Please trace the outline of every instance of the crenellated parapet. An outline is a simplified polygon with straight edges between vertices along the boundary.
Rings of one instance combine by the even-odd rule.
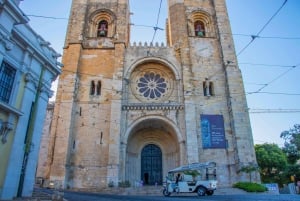
[[[168,46],[163,43],[157,43],[159,42],[154,43],[150,42],[151,43],[143,42],[133,42],[127,49],[126,51],[127,55],[126,54],[127,58],[131,58],[132,56],[132,59],[127,60],[130,61],[136,61],[143,58],[148,58],[153,57],[153,59],[156,58],[163,58],[167,60],[173,60],[174,58],[176,61],[175,56],[175,52],[173,47]]]
[[[151,43],[143,42],[145,43],[141,42],[134,42],[131,44],[130,45],[131,48],[137,47],[144,48],[168,48],[164,43],[157,43],[159,42],[154,43],[150,42]]]
[[[132,110],[182,110],[184,109],[184,105],[183,104],[179,104],[161,103],[151,103],[147,104],[143,103],[133,103],[129,104],[126,104],[122,106],[122,109],[125,110],[129,111]]]

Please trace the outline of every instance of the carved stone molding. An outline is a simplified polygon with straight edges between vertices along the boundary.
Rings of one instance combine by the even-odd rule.
[[[88,38],[83,41],[83,47],[86,48],[114,48],[114,43],[112,39],[110,38]]]
[[[30,73],[26,73],[25,78],[25,82],[28,83],[32,83],[35,87],[36,89],[38,85],[38,82],[36,78],[31,74],[33,73],[28,72]]]
[[[0,120],[0,133],[1,141],[4,145],[7,141],[7,138],[8,134],[13,128],[13,124],[8,122],[2,122],[2,120]]]
[[[12,50],[14,46],[14,42],[11,40],[9,36],[4,34],[0,32],[0,41],[2,41],[6,50],[8,51]]]
[[[48,97],[49,98],[51,98],[52,97],[54,93],[50,88],[46,86],[42,86],[40,90],[41,93],[45,93]]]

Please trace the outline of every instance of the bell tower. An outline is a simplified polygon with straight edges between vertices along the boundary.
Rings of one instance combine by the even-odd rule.
[[[253,141],[252,134],[241,72],[238,66],[225,0],[196,0],[192,1],[180,0],[169,0],[169,16],[167,26],[167,41],[169,46],[173,47],[177,54],[177,58],[181,61],[181,65],[185,108],[185,125],[200,125],[200,130],[194,129],[187,129],[186,132],[187,159],[189,163],[200,161],[206,161],[210,159],[217,161],[220,169],[226,169],[225,173],[227,178],[233,178],[220,182],[231,183],[244,178],[243,175],[237,175],[236,173],[242,166],[256,164],[256,160]],[[228,130],[225,135],[226,145],[222,146],[224,147],[229,157],[227,162],[218,160],[223,157],[220,151],[210,149],[212,144],[207,145],[205,141],[203,123],[205,114],[216,114],[224,117],[224,123]],[[200,145],[200,149],[193,149]],[[200,123],[196,120],[200,117]],[[196,137],[200,132],[200,138]],[[210,143],[214,140],[209,139]],[[211,156],[215,155],[215,159]]]
[[[77,43],[83,43],[87,46],[91,48],[100,47],[107,47],[108,44],[100,43],[104,41],[107,42],[104,38],[109,39],[111,43],[123,43],[128,45],[129,39],[129,0],[113,0],[109,1],[105,0],[81,0],[79,1],[73,1],[71,10],[69,23],[66,38],[66,46],[70,44]],[[88,40],[94,38],[98,38],[97,42],[102,41],[97,44]],[[101,38],[104,40],[99,40]]]
[[[129,42],[129,0],[73,0],[70,15],[62,61],[64,65],[59,81],[54,114],[51,126],[51,147],[55,147],[49,152],[49,180],[58,181],[63,187],[76,188],[91,188],[105,186],[110,182],[118,183],[119,145],[121,96],[124,55],[125,50]]]

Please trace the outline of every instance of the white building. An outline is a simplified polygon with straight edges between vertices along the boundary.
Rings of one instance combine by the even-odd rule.
[[[17,196],[30,196],[33,190],[40,140],[48,99],[52,96],[51,85],[61,71],[57,59],[60,55],[53,49],[49,47],[50,43],[46,41],[40,36],[27,24],[29,20],[19,7],[20,0],[0,0],[0,156],[1,160],[0,165],[0,199],[11,199]]]

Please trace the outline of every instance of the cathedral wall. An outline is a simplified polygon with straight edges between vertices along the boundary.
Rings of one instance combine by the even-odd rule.
[[[65,187],[87,189],[105,188],[111,181],[115,184],[128,179],[132,182],[142,179],[141,150],[147,145],[156,145],[162,152],[162,167],[160,171],[165,177],[168,170],[187,163],[212,161],[217,162],[217,175],[220,186],[228,186],[242,178],[237,173],[240,164],[255,161],[251,131],[241,74],[237,65],[230,29],[224,0],[169,0],[168,43],[171,47],[155,44],[134,44],[128,47],[129,37],[129,13],[127,0],[118,1],[98,0],[73,1],[63,61],[65,66],[59,82],[59,87],[51,135],[57,137],[54,152],[55,156],[52,167],[52,178],[66,181]],[[204,128],[201,116],[221,116],[224,129],[223,145],[219,147],[205,147]],[[107,29],[104,35],[99,32],[102,20],[106,21]],[[197,31],[197,25],[205,26],[205,31]]]
[[[110,108],[110,104],[91,103],[89,104],[82,102],[77,104],[76,114],[74,118],[73,137],[72,147],[70,151],[69,165],[68,184],[74,188],[98,188],[106,185],[107,166],[108,164],[109,150]]]
[[[52,148],[50,145],[50,139],[51,141],[50,134],[51,122],[53,117],[54,107],[54,103],[49,103],[47,107],[47,109],[46,116],[44,120],[44,124],[42,134],[41,142],[39,152],[39,157],[37,170],[36,175],[37,178],[45,178],[48,176],[49,172],[48,156],[49,152]]]
[[[110,180],[108,170],[112,156],[110,152],[110,146],[114,146],[115,144],[119,144],[119,141],[112,141],[113,137],[116,133],[111,131],[113,125],[114,128],[116,122],[112,122],[112,105],[116,98],[113,94],[117,93],[114,87],[118,81],[114,81],[116,73],[118,73],[118,69],[115,65],[121,63],[123,58],[115,58],[116,52],[112,49],[83,49],[81,54],[80,65],[78,69],[78,89],[76,93],[76,103],[75,114],[73,118],[72,137],[69,160],[69,167],[67,179],[69,187],[88,189],[106,187],[109,180]],[[92,81],[95,85],[94,92],[92,92]],[[100,82],[100,89],[97,88]],[[117,126],[119,127],[119,121]],[[116,88],[121,88],[117,86]]]
[[[126,127],[143,115],[154,114],[154,113],[160,116],[164,116],[171,120],[176,124],[179,122],[184,122],[181,115],[182,111],[175,111],[167,109],[165,106],[182,106],[183,102],[182,97],[181,68],[173,48],[164,47],[142,46],[134,46],[127,49],[126,54],[126,58],[124,68],[124,78],[128,80],[128,82],[124,82],[123,92],[127,97],[123,99],[123,105],[132,106],[138,106],[139,110],[132,110],[126,119]],[[147,72],[148,69],[153,69],[153,72],[160,72],[161,68],[168,75],[171,83],[169,87],[171,91],[166,97],[161,97],[157,99],[148,99],[143,97],[143,93],[139,93],[139,91],[135,90],[137,83],[137,78],[142,77],[143,73]],[[156,109],[147,108],[141,109],[141,105],[158,106]],[[184,134],[184,125],[179,124],[178,126],[181,130]]]

